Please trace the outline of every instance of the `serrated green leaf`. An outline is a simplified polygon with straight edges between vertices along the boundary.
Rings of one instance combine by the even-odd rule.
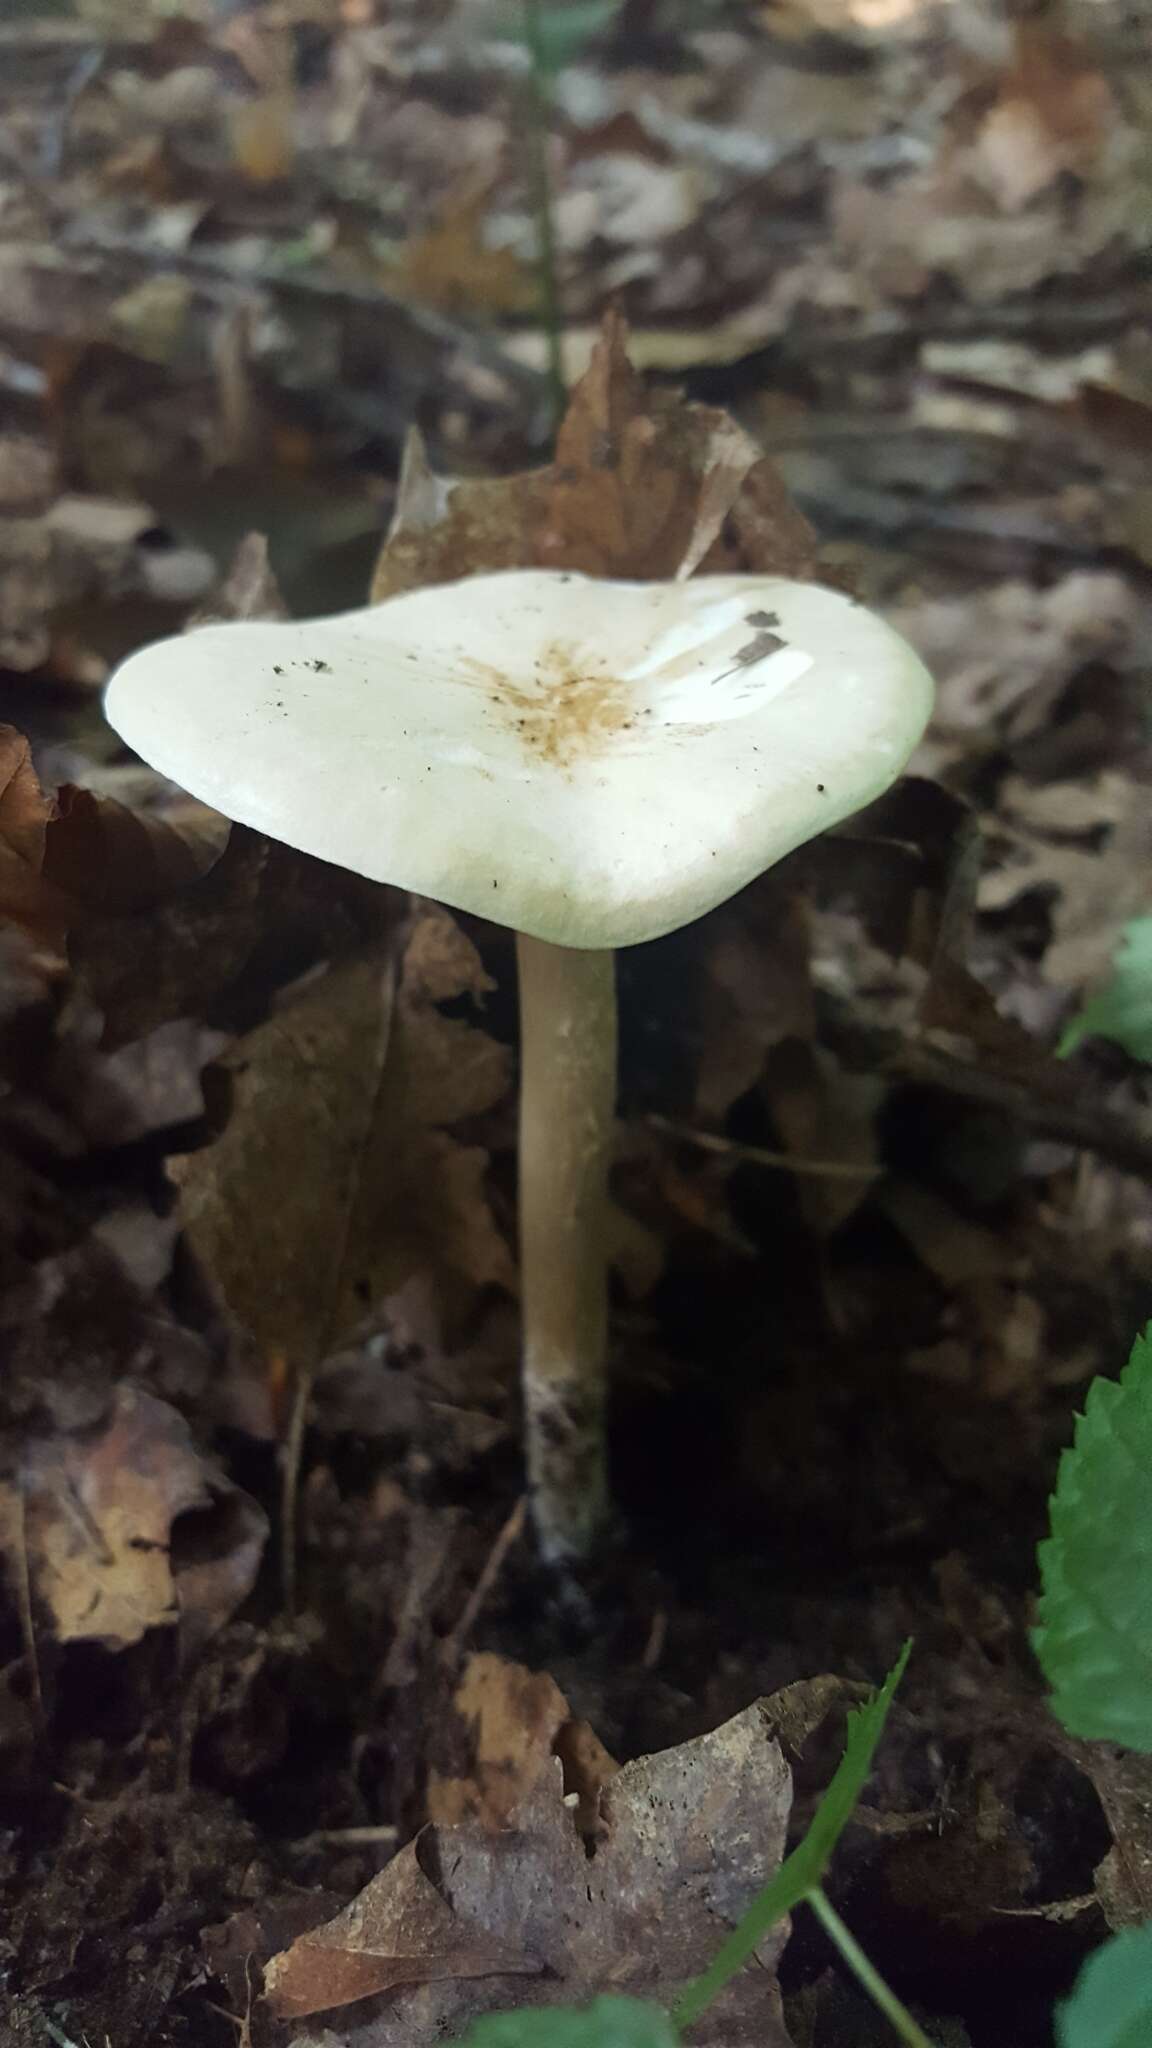
[[[688,2026],[710,2004],[724,1984],[750,1958],[771,1927],[805,1898],[818,1885],[869,1774],[895,1691],[904,1673],[912,1646],[908,1641],[883,1686],[864,1707],[850,1712],[844,1756],[817,1808],[805,1836],[754,1901],[718,1952],[709,1968],[685,1993],[672,2015],[681,2028]]]
[[[1152,1923],[1116,1934],[1088,1958],[1081,1971],[1071,1997],[1056,2009],[1057,2048],[1147,2048],[1152,2039]]]
[[[677,2048],[679,2038],[665,2012],[649,2004],[627,1998],[601,1997],[586,2008],[540,2008],[487,2016],[475,2022],[459,2048]]]
[[[1051,1708],[1070,1732],[1081,1737],[1114,1741],[1139,1751],[1152,1752],[1152,1326],[1135,1343],[1127,1366],[1118,1381],[1097,1378],[1092,1384],[1070,1448],[1063,1453],[1050,1506],[1050,1535],[1038,1548],[1043,1590],[1033,1645],[1051,1688]]]
[[[1061,1056],[1072,1052],[1085,1038],[1096,1036],[1112,1040],[1137,1060],[1152,1063],[1152,915],[1133,920],[1124,927],[1110,981],[1088,1001],[1083,1011],[1067,1027],[1058,1047]]]

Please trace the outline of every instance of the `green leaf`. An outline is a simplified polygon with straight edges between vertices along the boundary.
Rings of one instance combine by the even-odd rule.
[[[1038,1547],[1043,1589],[1033,1644],[1052,1691],[1051,1708],[1071,1733],[1152,1753],[1152,1327],[1149,1323],[1118,1382],[1098,1377],[1092,1384],[1070,1448],[1063,1454],[1050,1507],[1050,1537]]]
[[[488,2016],[475,2022],[460,2044],[460,2048],[677,2048],[678,2036],[665,2013],[655,2006],[627,1998],[601,1997],[586,2009],[540,2008]]]
[[[872,1769],[873,1760],[894,1694],[906,1668],[912,1645],[908,1641],[883,1686],[865,1706],[849,1714],[845,1752],[801,1842],[754,1901],[716,1955],[710,1968],[687,1989],[672,2016],[681,2028],[691,2024],[753,1953],[770,1928],[818,1886],[845,1825],[850,1819],[860,1793]]]
[[[1058,2048],[1147,2048],[1152,2039],[1152,1923],[1119,1932],[1088,1958],[1080,1973],[1071,1997],[1056,2008],[1056,2033]]]
[[[1110,981],[1089,1000],[1082,1013],[1067,1026],[1058,1049],[1062,1056],[1072,1052],[1086,1037],[1097,1036],[1111,1040],[1137,1060],[1152,1063],[1152,915],[1133,920],[1124,928]]]

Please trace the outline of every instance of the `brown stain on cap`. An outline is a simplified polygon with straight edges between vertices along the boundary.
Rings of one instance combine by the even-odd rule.
[[[599,656],[578,656],[573,648],[557,641],[542,648],[532,684],[517,683],[490,664],[470,663],[500,720],[514,727],[527,755],[562,771],[606,753],[644,715],[636,703],[630,686],[613,674]]]

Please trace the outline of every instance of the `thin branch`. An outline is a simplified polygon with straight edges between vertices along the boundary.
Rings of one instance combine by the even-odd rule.
[[[731,1139],[723,1135],[702,1130],[653,1113],[644,1120],[654,1129],[697,1148],[767,1167],[780,1169],[802,1177],[839,1179],[857,1182],[875,1180],[884,1170],[877,1165],[813,1160]]]
[[[522,1535],[527,1514],[527,1496],[521,1496],[499,1531],[470,1595],[453,1630],[442,1642],[440,1651],[441,1661],[447,1665],[456,1662],[499,1575],[509,1554]]]
[[[930,1085],[1007,1113],[1037,1135],[1106,1157],[1123,1170],[1152,1181],[1152,1123],[1132,1110],[1117,1111],[1102,1103],[1065,1101],[1041,1092],[1027,1080],[925,1044],[912,1044],[894,1052],[882,1069],[893,1077]]]
[[[15,1556],[16,1599],[22,1636],[29,1667],[32,1701],[36,1723],[42,1730],[45,1724],[44,1703],[33,1607],[32,1583],[27,1540],[27,1496],[22,1482],[16,1489],[17,1508]]]

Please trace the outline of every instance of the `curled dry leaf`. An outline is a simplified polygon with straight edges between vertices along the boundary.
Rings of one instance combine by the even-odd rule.
[[[573,392],[552,465],[506,478],[461,481],[434,477],[416,437],[409,444],[393,526],[380,557],[373,586],[375,600],[472,573],[530,566],[576,570],[590,575],[645,580],[745,569],[800,578],[815,574],[815,538],[766,456],[726,413],[646,389],[627,357],[627,325],[617,313],[607,315],[587,372]]]
[[[105,1421],[96,1433],[36,1438],[25,1449],[18,1478],[0,1489],[0,1531],[12,1568],[28,1574],[34,1596],[45,1605],[58,1640],[96,1640],[115,1650],[135,1644],[151,1628],[185,1622],[199,1639],[223,1625],[251,1590],[267,1533],[266,1520],[256,1504],[217,1478],[194,1447],[187,1424],[173,1407],[142,1390],[121,1383]],[[223,1542],[212,1549],[203,1542],[184,1576],[174,1568],[171,1544],[174,1523],[189,1511],[215,1508],[224,1513]]]
[[[143,911],[196,880],[216,862],[223,841],[224,823],[203,806],[189,806],[187,822],[178,827],[163,818],[135,814],[122,805],[72,785],[63,785],[54,798],[45,795],[33,768],[28,740],[13,727],[0,726],[0,916],[60,951],[69,932],[94,915],[126,915]]]
[[[429,1820],[444,1826],[475,1819],[498,1832],[531,1797],[542,1779],[549,1776],[554,1759],[561,1761],[566,1798],[578,1830],[590,1847],[603,1836],[602,1794],[620,1768],[588,1722],[572,1718],[570,1705],[553,1678],[492,1653],[476,1653],[467,1660],[447,1712],[437,1717],[430,1737],[431,1757],[426,1805]]]
[[[725,1933],[776,1868],[782,1855],[790,1798],[790,1775],[775,1737],[769,1703],[757,1703],[709,1735],[622,1767],[600,1794],[604,1830],[591,1860],[557,1762],[549,1759],[502,1829],[478,1819],[430,1827],[380,1874],[345,1913],[274,1958],[267,1972],[267,2004],[278,2017],[298,2018],[372,1997],[374,2004],[344,2020],[340,2036],[353,2048],[418,2048],[451,2037],[479,2012],[514,2006],[582,2003],[604,1987],[664,2004],[710,1959]],[[772,1964],[779,1944],[774,1936],[759,1951],[760,1968],[744,1972],[710,2011],[697,2038],[729,2048],[786,2048]]]
[[[43,793],[32,762],[29,741],[12,726],[0,726],[0,915],[36,938],[50,942],[58,938],[64,923],[64,907],[55,890],[44,881],[42,872],[51,807]]]
[[[477,955],[446,913],[431,908],[417,920],[399,974],[380,952],[362,956],[329,971],[234,1048],[220,1065],[230,1093],[230,1113],[219,1140],[175,1165],[189,1238],[226,1306],[264,1352],[308,1373],[360,1324],[370,1306],[397,1292],[414,1271],[432,1269],[444,1290],[513,1283],[513,1264],[485,1197],[486,1151],[455,1139],[450,1127],[493,1107],[509,1085],[508,1053],[472,1024],[440,1014],[433,1000],[485,987]]]
[[[461,1917],[420,1867],[417,1843],[412,1843],[335,1919],[298,1939],[291,1949],[272,1959],[266,1971],[267,2002],[277,2017],[290,2019],[345,2006],[401,1986],[495,1976],[502,1980],[536,1973],[542,1966],[515,1942],[506,1941]]]

